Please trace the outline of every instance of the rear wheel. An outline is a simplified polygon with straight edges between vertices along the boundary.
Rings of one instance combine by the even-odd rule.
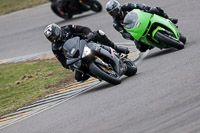
[[[164,34],[158,31],[157,31],[155,35],[155,37],[160,43],[171,46],[172,47],[179,49],[183,49],[184,47],[184,43],[170,35]]]
[[[91,2],[90,0],[91,4],[90,7],[91,5],[91,10],[95,12],[101,12],[102,10],[102,5],[96,0],[91,0]]]
[[[96,76],[100,79],[104,80],[112,84],[116,85],[121,83],[121,79],[120,77],[116,72],[107,70],[105,68],[101,68],[103,67],[99,65],[94,63],[91,63],[89,67],[89,69],[92,74]]]

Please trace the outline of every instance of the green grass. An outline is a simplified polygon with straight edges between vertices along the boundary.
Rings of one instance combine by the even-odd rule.
[[[72,75],[72,71],[64,69],[61,65],[57,60],[48,60],[44,61],[36,61],[32,62],[20,63],[4,65],[0,65],[0,116],[10,113],[21,107],[28,105],[32,102],[36,100],[40,99],[46,95],[47,94],[53,92],[58,89],[61,88],[61,84],[68,82],[66,81],[70,82],[73,80]],[[68,75],[68,79],[66,78]]]
[[[23,9],[31,7],[38,5],[43,4],[48,2],[48,0],[0,0],[0,15],[2,15],[12,12]]]

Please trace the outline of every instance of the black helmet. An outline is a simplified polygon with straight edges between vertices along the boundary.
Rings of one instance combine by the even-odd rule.
[[[45,35],[47,39],[53,43],[54,43],[62,39],[63,33],[60,27],[57,25],[53,23],[53,24],[48,25],[45,29],[44,34]]]
[[[116,16],[120,15],[121,10],[120,3],[116,0],[111,0],[107,2],[106,7],[107,12],[113,17],[118,17]]]

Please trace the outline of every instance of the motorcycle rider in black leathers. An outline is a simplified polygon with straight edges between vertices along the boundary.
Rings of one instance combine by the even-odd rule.
[[[168,16],[160,7],[156,7],[152,8],[143,4],[136,4],[128,3],[121,6],[119,2],[116,0],[111,0],[107,2],[106,7],[107,12],[113,17],[113,27],[119,32],[120,32],[125,39],[134,40],[136,47],[140,52],[144,52],[149,49],[151,49],[154,47],[144,44],[143,43],[136,40],[123,28],[123,21],[128,12],[132,11],[134,9],[139,9],[144,11],[145,12],[146,12],[159,15],[170,20],[175,24],[178,22],[178,19],[170,18]]]
[[[85,40],[97,42],[111,47],[115,49],[117,52],[122,53],[128,54],[129,52],[128,48],[126,48],[119,46],[115,45],[112,41],[109,40],[103,31],[99,30],[92,32],[90,28],[78,25],[68,25],[61,27],[53,23],[53,24],[48,25],[45,29],[44,34],[49,41],[52,42],[52,50],[56,57],[61,63],[64,68],[71,69],[70,66],[67,66],[66,63],[67,58],[65,56],[62,49],[65,42],[72,37],[78,36],[83,39],[87,38]],[[82,82],[88,79],[90,77],[80,72],[75,70],[75,78],[78,82]]]

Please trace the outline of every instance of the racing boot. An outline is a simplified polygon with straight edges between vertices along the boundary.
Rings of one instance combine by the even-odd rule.
[[[119,53],[121,53],[128,54],[129,52],[128,48],[123,47],[115,45],[109,38],[108,40],[108,38],[102,30],[100,30],[93,32],[93,33],[95,37],[94,37],[96,40],[98,42],[105,45],[113,48]]]
[[[178,19],[174,18],[169,18],[169,16],[165,13],[163,11],[163,17],[169,19],[173,24],[177,24],[178,23]]]
[[[120,46],[114,45],[114,49],[119,53],[121,53],[128,54],[130,52],[128,48]]]
[[[174,18],[169,18],[169,19],[173,24],[177,24],[178,23],[178,19]]]
[[[167,14],[165,12],[163,16],[163,17],[169,19],[173,24],[177,24],[178,23],[178,19],[174,18],[169,18]]]
[[[168,18],[170,17],[166,14],[168,13],[165,13],[163,9],[159,7],[155,7],[149,10],[150,13],[154,13],[168,19],[174,24],[177,24],[178,20],[179,19],[172,18]]]

